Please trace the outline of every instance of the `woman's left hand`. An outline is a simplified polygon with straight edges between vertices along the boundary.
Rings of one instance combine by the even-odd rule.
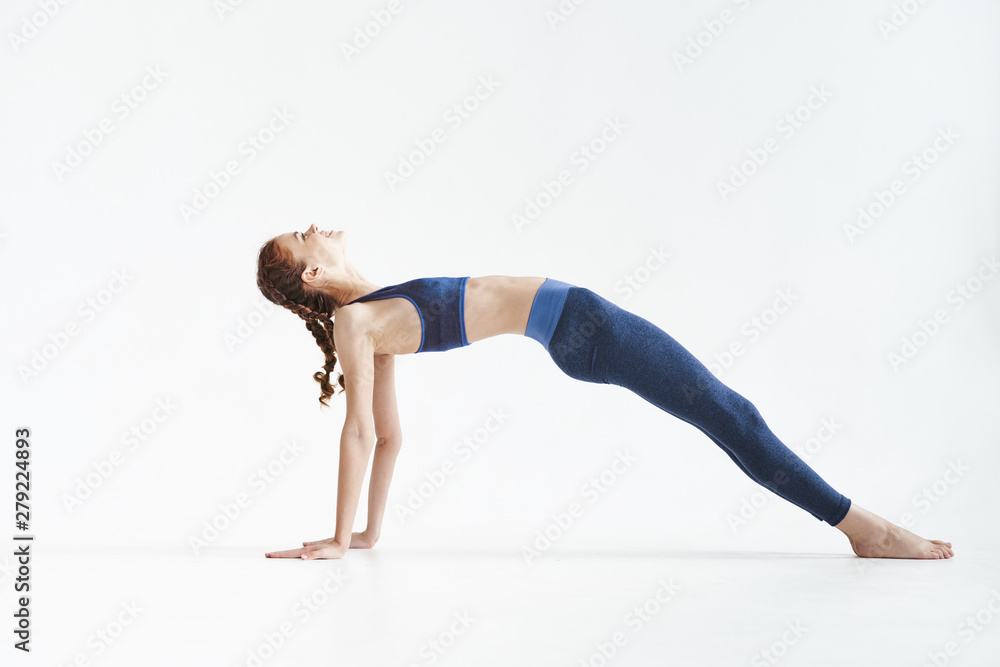
[[[324,559],[341,559],[347,551],[348,548],[335,541],[333,542],[324,542],[317,544],[306,546],[296,549],[266,553],[264,557],[271,558],[299,558],[303,560]]]

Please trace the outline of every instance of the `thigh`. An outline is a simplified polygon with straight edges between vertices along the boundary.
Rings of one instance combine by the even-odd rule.
[[[605,382],[626,388],[671,414],[697,425],[707,424],[719,411],[721,406],[743,399],[725,385],[700,361],[670,334],[648,320],[607,301],[603,311],[608,319],[595,341],[593,372]]]

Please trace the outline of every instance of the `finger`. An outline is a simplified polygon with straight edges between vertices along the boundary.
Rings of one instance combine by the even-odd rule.
[[[322,559],[330,558],[336,556],[334,550],[327,547],[321,547],[306,552],[301,555],[301,559],[305,560]]]
[[[297,549],[269,552],[266,557],[275,558],[290,558],[299,557],[302,553],[308,549],[308,547],[303,547]]]
[[[303,551],[301,555],[301,559],[306,560],[310,560],[318,558],[322,558],[323,548],[317,547],[313,547]]]

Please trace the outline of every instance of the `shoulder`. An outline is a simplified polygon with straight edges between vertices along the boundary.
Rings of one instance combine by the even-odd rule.
[[[364,308],[358,308],[366,304],[358,303],[343,307],[338,310],[333,318],[334,325],[332,335],[346,379],[354,376],[356,372],[372,366],[375,349],[374,339],[371,335],[370,316]],[[361,374],[367,376],[368,371]]]
[[[357,302],[342,306],[337,309],[332,317],[334,324],[341,322],[345,328],[360,326],[374,318],[378,303],[377,301],[372,301],[368,302]]]
[[[370,332],[375,315],[369,303],[361,302],[340,307],[333,317],[333,333],[335,340],[339,337],[341,341],[363,337]]]

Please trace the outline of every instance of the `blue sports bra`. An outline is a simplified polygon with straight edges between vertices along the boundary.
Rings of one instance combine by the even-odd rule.
[[[415,279],[395,285],[385,286],[345,304],[398,297],[407,298],[416,308],[421,321],[421,344],[416,352],[443,351],[469,345],[465,332],[464,319],[464,298],[465,286],[469,276],[463,277],[439,277]]]

